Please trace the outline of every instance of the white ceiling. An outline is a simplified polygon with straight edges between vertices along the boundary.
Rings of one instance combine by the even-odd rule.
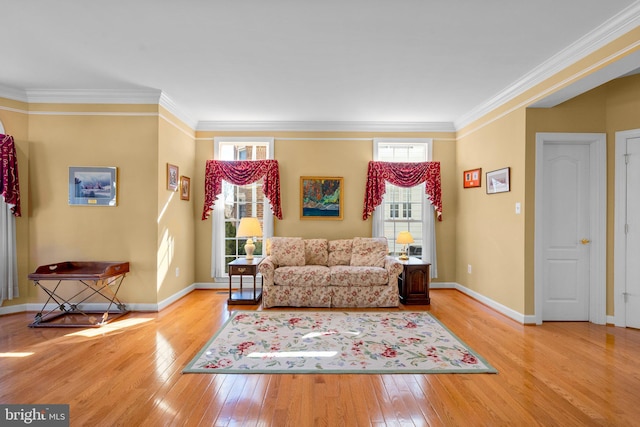
[[[529,86],[639,24],[640,2],[631,0],[187,0],[179,1],[157,0],[0,0],[1,34],[0,96],[36,101],[47,99],[86,99],[90,96],[107,99],[160,93],[189,122],[202,129],[214,123],[257,122],[341,122],[418,123],[458,128],[488,107]],[[628,64],[627,72],[639,64]]]

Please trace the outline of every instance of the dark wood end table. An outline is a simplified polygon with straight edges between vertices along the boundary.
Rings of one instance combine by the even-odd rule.
[[[229,293],[228,304],[256,304],[260,302],[262,295],[262,287],[257,288],[257,281],[258,267],[264,258],[255,258],[248,260],[245,258],[238,258],[228,264],[229,286]],[[243,289],[243,276],[253,276],[253,289]],[[232,286],[232,277],[235,275],[240,276],[240,288],[234,292]]]
[[[399,294],[401,303],[406,305],[413,304],[430,304],[429,290],[430,280],[430,263],[425,262],[415,257],[409,257],[408,261],[398,259],[403,265],[403,272],[399,275],[398,280]]]

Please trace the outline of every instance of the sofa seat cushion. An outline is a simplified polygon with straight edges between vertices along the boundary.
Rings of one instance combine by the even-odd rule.
[[[311,265],[306,266],[287,266],[277,268],[274,273],[274,284],[277,285],[297,287],[322,286],[329,286],[331,276],[329,267],[325,266]]]
[[[344,286],[363,287],[387,285],[389,280],[388,274],[386,269],[378,267],[362,266],[330,266],[331,274],[330,286]]]

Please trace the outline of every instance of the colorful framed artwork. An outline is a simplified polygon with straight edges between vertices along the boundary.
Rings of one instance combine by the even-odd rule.
[[[117,167],[69,167],[69,175],[68,184],[69,188],[68,197],[68,201],[69,205],[97,206],[117,206]]]
[[[167,189],[173,191],[177,191],[179,186],[179,170],[178,166],[167,163]]]
[[[181,176],[180,179],[180,199],[183,200],[189,201],[190,197],[190,178],[185,176]]]
[[[508,167],[486,173],[486,190],[487,194],[492,194],[506,192],[510,192],[510,168]]]
[[[342,177],[330,177],[302,176],[300,179],[300,215],[301,219],[330,220],[343,220],[343,204],[344,194]]]
[[[481,187],[481,175],[482,171],[481,167],[476,169],[468,170],[463,172],[463,188],[470,188]]]

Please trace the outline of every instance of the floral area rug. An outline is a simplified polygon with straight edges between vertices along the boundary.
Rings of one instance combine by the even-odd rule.
[[[182,372],[187,373],[353,373],[376,374],[393,373],[497,373],[492,366],[449,331],[435,318],[427,312],[384,312],[236,311],[217,333],[191,361]]]

